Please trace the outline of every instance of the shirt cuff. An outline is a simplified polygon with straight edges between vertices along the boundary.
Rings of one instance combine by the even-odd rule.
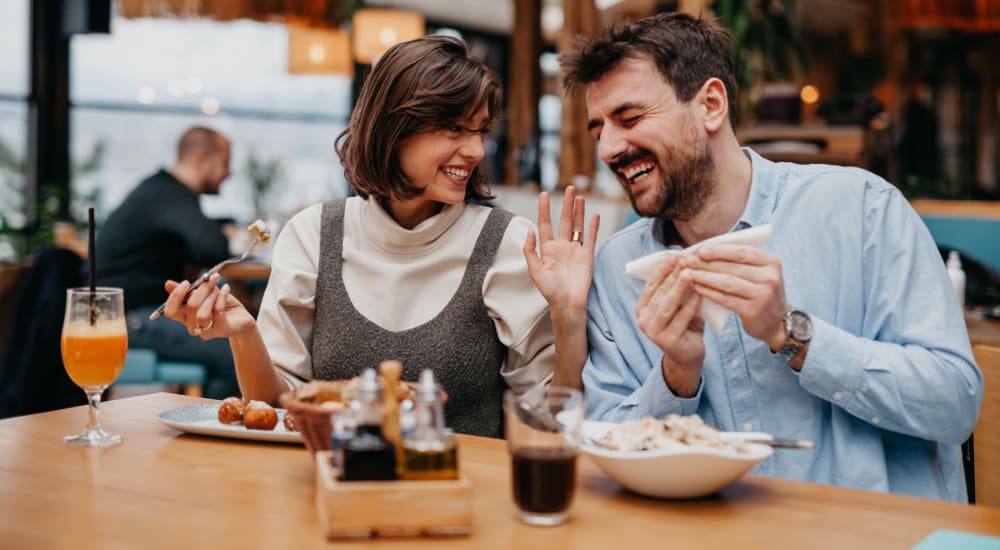
[[[864,346],[857,337],[829,323],[813,317],[813,336],[799,376],[799,381],[802,387],[814,395],[842,407],[847,407],[862,388],[865,378],[866,351]]]
[[[675,395],[666,384],[660,366],[656,365],[650,372],[642,385],[622,402],[622,407],[633,407],[637,418],[648,416],[662,418],[669,414],[675,414],[690,415],[696,412],[701,398],[703,386],[703,376],[700,376],[698,389],[695,395],[689,398],[682,398]]]

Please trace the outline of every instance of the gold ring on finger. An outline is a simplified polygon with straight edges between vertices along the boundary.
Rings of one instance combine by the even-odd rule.
[[[211,329],[214,323],[214,319],[210,319],[208,324],[203,327],[195,325],[194,330],[195,335],[200,335],[205,332]]]

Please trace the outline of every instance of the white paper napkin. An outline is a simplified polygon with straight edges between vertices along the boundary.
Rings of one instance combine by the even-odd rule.
[[[647,280],[654,275],[657,268],[666,257],[673,255],[683,255],[688,254],[703,246],[723,243],[759,246],[771,236],[771,224],[766,224],[747,229],[719,235],[702,241],[682,250],[668,250],[657,252],[629,262],[625,266],[626,273],[643,280]],[[703,299],[699,307],[698,314],[717,334],[721,332],[730,311],[722,306],[708,299]]]

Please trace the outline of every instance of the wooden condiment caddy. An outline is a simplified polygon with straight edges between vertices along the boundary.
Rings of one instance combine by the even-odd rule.
[[[471,534],[471,487],[468,479],[460,476],[458,480],[436,481],[338,481],[338,472],[331,464],[332,452],[319,450],[314,456],[316,463],[316,503],[319,517],[328,538],[361,538],[401,536],[462,536]]]

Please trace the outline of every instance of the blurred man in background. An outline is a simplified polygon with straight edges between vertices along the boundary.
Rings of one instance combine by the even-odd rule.
[[[164,318],[151,321],[148,316],[167,298],[162,281],[193,279],[202,271],[229,256],[228,241],[219,223],[206,217],[200,207],[199,196],[203,194],[217,195],[224,180],[229,176],[230,144],[226,137],[208,127],[193,127],[184,132],[178,143],[176,163],[169,169],[161,169],[141,182],[103,224],[97,236],[97,276],[99,284],[123,288],[129,328],[129,346],[154,349],[160,360],[199,362],[207,367],[207,376],[204,392],[206,397],[220,398],[239,394],[231,352],[227,341],[191,339],[184,326]]]

